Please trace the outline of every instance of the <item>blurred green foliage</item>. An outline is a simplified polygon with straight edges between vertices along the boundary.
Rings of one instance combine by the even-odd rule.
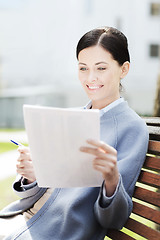
[[[19,199],[13,191],[12,188],[13,181],[15,180],[15,176],[10,176],[12,177],[9,177],[5,179],[0,181],[0,209],[1,209],[10,203],[18,199]]]
[[[0,142],[0,153],[2,153],[12,150],[16,150],[17,148],[18,147],[10,142]]]

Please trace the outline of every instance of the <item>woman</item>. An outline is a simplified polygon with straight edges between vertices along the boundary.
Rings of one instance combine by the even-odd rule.
[[[41,239],[68,240],[99,240],[103,239],[107,233],[107,229],[112,228],[122,229],[132,210],[132,196],[135,184],[144,161],[148,144],[148,132],[145,124],[141,118],[132,110],[120,95],[121,80],[126,76],[129,70],[130,62],[127,40],[123,33],[114,28],[106,27],[94,29],[85,34],[78,43],[77,48],[77,55],[80,81],[84,89],[91,101],[85,108],[100,109],[100,117],[101,141],[87,140],[88,145],[81,147],[80,151],[93,155],[93,168],[101,172],[104,180],[101,187],[90,188],[50,189],[38,188],[28,148],[19,148],[20,155],[17,166],[17,171],[22,177],[14,183],[14,190],[23,199],[10,205],[1,211],[1,216],[14,216],[16,213],[22,219],[15,229],[6,239],[26,239],[28,240],[33,239],[37,240]],[[16,221],[17,217],[12,217],[12,220],[6,220],[3,218],[2,222],[8,223]]]

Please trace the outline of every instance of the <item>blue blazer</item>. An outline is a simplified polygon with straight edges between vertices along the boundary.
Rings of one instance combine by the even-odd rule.
[[[108,228],[112,228],[121,229],[128,218],[132,210],[132,196],[137,179],[144,161],[148,145],[148,140],[149,134],[145,122],[128,106],[127,102],[123,102],[108,111],[104,109],[100,110],[101,114],[100,124],[101,134],[101,140],[102,140],[115,148],[118,154],[118,165],[120,177],[119,183],[113,196],[109,197],[106,197],[103,192],[103,182],[101,187],[79,188],[69,188],[55,189],[50,197],[43,206],[24,226],[19,229],[18,226],[14,233],[6,238],[8,240],[14,239],[23,240],[43,240],[63,240],[99,240],[104,239]],[[45,193],[46,189],[44,188],[39,188],[37,184],[32,185],[26,189],[22,184],[20,180],[17,180],[13,186],[15,191],[22,199],[15,202],[3,209],[0,213],[1,217],[14,215],[23,212],[28,209]]]

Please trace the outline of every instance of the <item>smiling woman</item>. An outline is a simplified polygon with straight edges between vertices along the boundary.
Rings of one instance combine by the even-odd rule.
[[[91,109],[95,108],[99,109],[100,117],[100,141],[93,139],[86,139],[86,146],[81,146],[80,151],[93,156],[92,163],[93,168],[102,175],[103,181],[100,187],[92,187],[52,189],[40,188],[37,184],[29,148],[20,148],[17,163],[17,171],[20,177],[14,184],[14,190],[23,199],[18,202],[11,204],[0,212],[0,226],[13,225],[15,230],[7,234],[6,240],[15,239],[19,240],[30,239],[38,240],[43,239],[49,240],[53,239],[58,240],[64,239],[69,240],[77,240],[81,239],[86,240],[103,240],[109,228],[121,229],[127,220],[132,210],[132,196],[136,181],[138,177],[145,158],[148,145],[148,131],[145,123],[128,105],[126,101],[120,97],[120,80],[126,76],[129,70],[130,61],[127,40],[123,33],[112,27],[102,27],[90,31],[83,36],[79,41],[77,47],[78,71],[79,79],[90,100],[90,101],[83,109]],[[21,216],[23,228],[16,222],[17,216]],[[61,148],[64,152],[65,146],[61,145]],[[10,219],[3,218],[10,215]]]
[[[120,97],[119,87],[121,79],[126,76],[129,70],[129,61],[124,62],[122,66],[115,60],[113,58],[111,54],[102,47],[98,45],[90,47],[86,48],[80,51],[78,58],[79,62],[79,78],[83,87],[86,92],[88,96],[92,101],[92,108],[96,108],[101,109],[112,102],[116,100]]]
[[[125,77],[129,71],[130,59],[128,49],[128,45],[126,37],[121,33],[117,30],[113,28],[105,28],[103,29],[96,29],[84,35],[80,40],[77,47],[77,58],[79,62],[79,78],[83,87],[86,92],[88,96],[92,101],[92,108],[97,108],[102,109],[107,105],[120,98],[120,93],[119,88],[121,79]],[[117,43],[114,45],[112,44]]]

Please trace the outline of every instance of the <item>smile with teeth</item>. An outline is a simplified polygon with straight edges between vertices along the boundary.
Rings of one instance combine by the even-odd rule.
[[[91,90],[94,90],[99,89],[103,87],[103,85],[93,85],[91,86],[87,85],[87,88]]]

